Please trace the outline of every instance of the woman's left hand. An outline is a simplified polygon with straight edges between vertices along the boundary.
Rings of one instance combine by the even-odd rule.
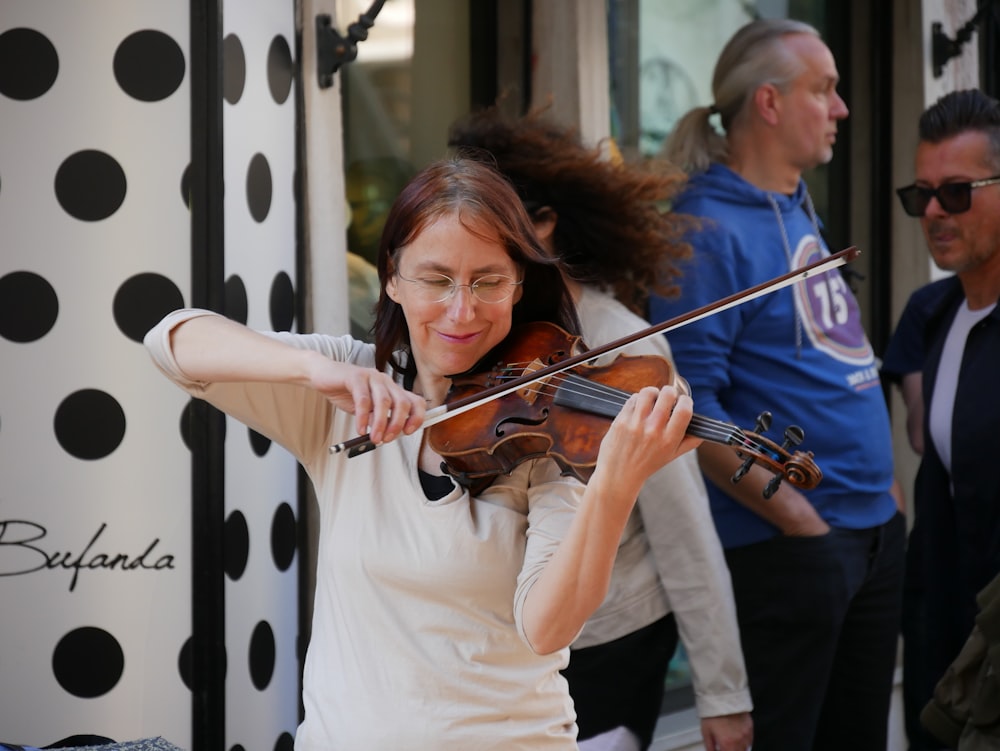
[[[602,442],[595,472],[608,471],[635,484],[635,494],[647,478],[667,463],[698,446],[702,440],[686,433],[693,413],[693,402],[689,396],[682,394],[672,385],[660,388],[646,387],[629,398],[609,429]]]
[[[672,385],[660,389],[648,387],[630,397],[612,423],[600,446],[595,470],[588,482],[571,527],[526,598],[524,613],[524,630],[535,651],[545,654],[568,645],[605,597],[622,532],[645,480],[664,465],[700,444],[701,440],[685,434],[692,415],[693,405],[690,396],[680,395]]]

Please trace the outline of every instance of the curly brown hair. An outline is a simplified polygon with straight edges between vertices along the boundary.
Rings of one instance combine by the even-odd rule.
[[[495,105],[457,120],[449,129],[448,144],[466,158],[479,159],[495,166],[511,181],[532,217],[550,208],[557,216],[552,243],[571,279],[610,290],[618,300],[640,315],[645,315],[649,295],[673,296],[677,291],[675,280],[681,275],[676,262],[689,256],[691,251],[683,236],[693,227],[695,219],[670,212],[670,202],[684,185],[686,175],[664,159],[628,162],[606,158],[600,146],[586,147],[575,129],[553,122],[543,110],[534,110],[518,118],[507,117]]]

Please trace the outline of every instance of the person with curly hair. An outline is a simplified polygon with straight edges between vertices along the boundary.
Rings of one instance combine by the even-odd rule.
[[[667,672],[680,635],[690,662],[696,703],[706,751],[745,751],[752,738],[751,706],[728,570],[712,523],[705,487],[696,461],[688,454],[661,469],[646,481],[621,539],[607,596],[572,644],[570,664],[564,671],[575,704],[582,748],[629,733],[635,748],[649,748],[661,709]],[[669,296],[677,287],[677,261],[689,255],[683,236],[692,223],[668,210],[671,200],[684,183],[684,175],[665,162],[626,164],[614,149],[586,146],[576,131],[552,121],[543,110],[507,119],[496,106],[461,119],[450,127],[449,144],[467,158],[476,158],[495,166],[510,180],[529,213],[542,244],[561,261],[576,304],[584,342],[592,348],[649,327],[643,316],[650,291]],[[659,334],[627,348],[625,354],[671,357],[667,340]]]

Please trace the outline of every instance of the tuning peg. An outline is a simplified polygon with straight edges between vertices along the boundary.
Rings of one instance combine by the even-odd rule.
[[[783,478],[781,474],[775,474],[765,487],[762,493],[764,499],[770,499],[778,489]]]
[[[759,413],[756,419],[754,432],[759,435],[767,431],[770,427],[772,420],[772,414],[767,411]],[[731,479],[732,484],[738,483],[747,473],[756,461],[755,456],[748,456],[734,474]]]
[[[731,479],[732,484],[738,483],[746,474],[755,462],[755,457],[751,456],[748,456],[734,474]]]
[[[784,442],[782,446],[783,449],[787,449],[791,447],[800,445],[804,439],[804,432],[800,426],[793,425],[786,428],[784,432]]]

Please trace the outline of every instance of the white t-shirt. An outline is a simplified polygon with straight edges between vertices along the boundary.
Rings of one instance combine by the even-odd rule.
[[[968,335],[972,328],[991,313],[996,304],[974,311],[970,310],[967,299],[962,301],[947,336],[943,348],[929,410],[928,424],[931,438],[944,467],[951,473],[952,418],[955,398],[963,355]]]

